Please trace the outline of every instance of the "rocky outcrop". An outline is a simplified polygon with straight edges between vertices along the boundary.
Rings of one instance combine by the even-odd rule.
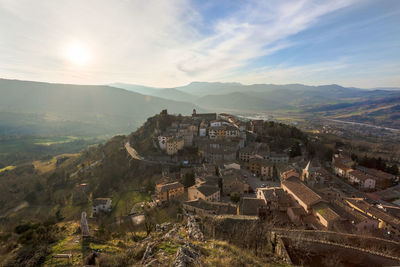
[[[194,245],[190,243],[188,243],[183,245],[178,249],[173,266],[177,267],[198,266],[199,264],[200,255],[201,255],[198,248]]]
[[[163,232],[165,231],[170,227],[171,223],[167,222],[166,223],[160,224],[156,224],[156,227],[155,228],[157,232]]]
[[[201,232],[199,224],[194,216],[190,216],[189,218],[188,216],[187,226],[187,230],[189,237],[195,240],[202,241],[204,241],[204,237],[202,232]]]
[[[164,236],[164,238],[175,238],[177,235],[178,230],[179,232],[179,226],[178,224],[174,224],[174,225],[171,230],[168,231]]]
[[[142,258],[141,262],[142,266],[151,266],[157,261],[153,256],[153,255],[155,251],[156,243],[154,242],[148,244]]]

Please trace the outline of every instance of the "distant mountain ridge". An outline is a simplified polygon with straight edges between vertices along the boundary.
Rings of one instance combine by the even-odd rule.
[[[368,90],[350,87],[348,88],[335,84],[330,85],[312,86],[297,84],[278,85],[270,84],[261,84],[245,85],[238,83],[222,83],[193,82],[188,85],[174,88],[150,88],[146,93],[151,95],[158,96],[169,99],[192,102],[197,105],[209,109],[219,110],[246,111],[259,111],[281,109],[301,109],[335,103],[339,103],[354,102],[397,95],[400,92],[393,90]],[[123,85],[124,89],[139,90],[127,85]]]
[[[382,105],[382,113],[386,104],[378,101],[385,99],[395,99],[400,96],[400,90],[366,90],[355,88],[347,88],[337,85],[312,86],[297,84],[282,85],[264,84],[243,85],[239,83],[214,83],[194,82],[185,86],[173,88],[156,88],[138,85],[120,84],[113,84],[123,89],[106,85],[82,85],[60,84],[0,79],[0,135],[19,135],[23,134],[48,135],[54,134],[92,136],[117,134],[130,132],[143,123],[149,115],[157,113],[166,108],[171,113],[180,114],[188,114],[195,108],[199,111],[207,111],[220,112],[226,111],[239,114],[257,112],[295,112],[299,114],[314,112],[323,116],[339,114],[354,105],[359,105],[363,112],[369,116],[379,116],[374,113],[368,113],[370,109],[379,110]],[[386,117],[395,120],[394,124],[398,125],[397,108],[394,103],[385,112]],[[385,121],[385,125],[390,124],[388,120],[377,119],[377,123]],[[355,117],[355,119],[365,120],[369,118]],[[372,101],[377,101],[375,106],[371,105]],[[396,116],[388,116],[391,111]]]
[[[113,134],[131,132],[139,126],[151,115],[159,112],[163,109],[167,109],[172,113],[188,114],[195,108],[200,108],[195,105],[188,103],[149,96],[118,88],[100,85],[82,85],[60,84],[0,79],[0,129],[8,129],[12,127],[16,132],[23,127],[24,134],[48,134],[55,130],[50,125],[55,125],[59,128],[68,124],[75,129],[63,128],[64,135],[72,134],[93,135]],[[26,121],[18,119],[24,116],[34,118],[30,123],[35,132],[29,133],[29,128],[26,128]],[[46,131],[48,125],[52,130]],[[12,116],[15,120],[10,119]]]

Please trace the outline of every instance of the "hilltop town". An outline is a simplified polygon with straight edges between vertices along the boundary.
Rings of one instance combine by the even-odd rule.
[[[299,229],[330,230],[341,232],[369,234],[373,236],[396,240],[400,239],[400,210],[397,206],[384,201],[377,201],[381,192],[398,184],[400,177],[378,170],[358,166],[348,155],[334,154],[331,162],[324,162],[316,158],[308,158],[304,136],[294,136],[289,138],[292,144],[286,148],[272,151],[271,145],[275,140],[264,131],[266,122],[259,120],[242,121],[231,115],[210,113],[200,114],[194,110],[192,116],[181,117],[162,128],[155,129],[157,139],[154,143],[159,152],[160,157],[167,163],[178,163],[179,167],[167,164],[163,167],[162,178],[156,185],[152,200],[158,205],[177,199],[181,200],[185,210],[193,214],[236,215],[255,216],[272,220],[278,225],[295,227]],[[165,109],[159,116],[169,116]],[[163,154],[169,155],[167,161]]]
[[[400,210],[398,200],[399,176],[379,170],[363,167],[343,151],[335,151],[327,158],[324,149],[295,127],[271,121],[245,120],[231,114],[199,113],[194,110],[190,116],[174,115],[163,109],[161,113],[149,118],[142,127],[128,136],[116,136],[104,145],[89,149],[80,156],[66,156],[57,159],[54,170],[39,174],[57,190],[64,190],[62,198],[56,190],[52,195],[51,211],[58,207],[52,232],[43,237],[53,248],[42,254],[42,263],[51,266],[59,264],[114,266],[111,262],[128,265],[159,266],[216,266],[232,265],[240,261],[243,266],[283,265],[288,264],[301,265],[319,262],[323,265],[334,266],[338,264],[371,265],[394,265],[400,262]],[[25,235],[39,235],[40,223],[21,223],[11,235],[2,235],[5,240],[22,242],[22,247],[34,242]],[[28,204],[49,202],[40,196],[33,199],[26,198]],[[7,248],[4,244],[3,249],[18,255],[22,252],[17,248]],[[338,252],[334,259],[325,255],[327,251]],[[231,253],[244,249],[239,259]],[[57,172],[62,172],[65,178],[58,180]],[[49,236],[57,237],[63,241],[48,240]],[[15,219],[22,208],[14,212]],[[215,255],[216,251],[225,257]]]

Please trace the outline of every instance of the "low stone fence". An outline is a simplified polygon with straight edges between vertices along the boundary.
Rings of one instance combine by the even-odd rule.
[[[373,237],[341,233],[329,231],[300,230],[278,229],[273,229],[277,234],[293,240],[300,240],[321,243],[349,248],[384,257],[400,261],[400,243],[395,241],[382,239]]]

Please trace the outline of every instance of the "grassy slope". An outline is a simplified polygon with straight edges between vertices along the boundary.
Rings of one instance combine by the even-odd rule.
[[[143,253],[143,243],[142,239],[146,236],[144,232],[137,232],[135,233],[127,232],[120,236],[116,236],[107,241],[103,241],[94,239],[85,247],[82,243],[81,236],[75,231],[79,225],[78,222],[68,222],[59,224],[66,227],[63,238],[53,245],[51,249],[51,253],[46,259],[44,266],[61,266],[67,262],[64,260],[52,260],[52,255],[63,253],[72,253],[74,256],[73,266],[81,266],[83,257],[88,251],[95,250],[100,251],[104,259],[110,257],[108,262],[113,262],[117,265],[119,259],[126,257],[133,257],[132,253],[136,253],[135,250],[139,250]],[[236,246],[225,241],[210,239],[205,242],[201,242],[190,240],[184,228],[180,228],[178,234],[183,240],[191,242],[197,246],[202,254],[201,258],[202,266],[253,266],[257,267],[268,266],[288,266],[272,256],[267,254],[262,257],[257,257],[250,251]],[[162,266],[171,266],[175,258],[176,253],[181,244],[173,238],[161,238],[166,233],[152,232],[149,239],[157,244],[154,256]],[[131,258],[131,262],[135,265],[140,263],[141,255],[136,260]],[[130,237],[134,235],[140,240],[134,242]]]

